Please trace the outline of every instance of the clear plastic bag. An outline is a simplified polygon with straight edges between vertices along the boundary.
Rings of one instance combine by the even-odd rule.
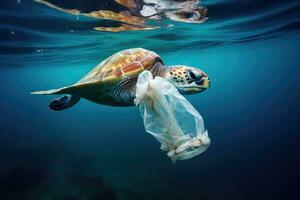
[[[210,140],[207,132],[204,127],[203,119],[199,113],[178,91],[175,86],[166,80],[160,77],[153,78],[152,74],[148,71],[145,71],[138,76],[135,104],[139,106],[140,111],[144,121],[145,130],[156,138],[161,144],[161,149],[168,152],[167,155],[171,158],[174,163],[177,160],[184,160],[189,159],[198,155],[206,150],[210,144]]]

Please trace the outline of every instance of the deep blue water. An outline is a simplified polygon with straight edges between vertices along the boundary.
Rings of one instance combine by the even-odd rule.
[[[300,11],[300,2],[296,0],[292,1],[245,1],[205,0],[201,4],[208,9],[208,20],[201,24],[185,24],[164,20],[162,28],[157,30],[114,33],[93,31],[91,27],[105,23],[111,23],[79,16],[68,15],[28,0],[1,0],[0,11],[0,116],[1,121],[0,148],[0,200],[54,199],[60,200],[113,199],[140,200],[173,199],[180,200],[229,199],[298,199],[299,158],[300,80]],[[142,47],[157,52],[163,59],[166,64],[185,64],[199,67],[209,75],[212,81],[211,87],[203,93],[186,97],[202,115],[212,143],[208,150],[195,158],[173,164],[159,148],[159,143],[150,135],[144,131],[142,120],[136,107],[121,108],[99,105],[83,100],[70,109],[60,112],[53,112],[48,109],[48,104],[53,97],[29,95],[31,91],[54,88],[74,83],[106,57],[120,50],[134,47]]]

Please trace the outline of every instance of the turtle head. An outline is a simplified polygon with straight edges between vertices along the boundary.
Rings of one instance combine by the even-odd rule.
[[[171,66],[168,71],[166,78],[178,89],[181,94],[193,94],[201,92],[208,88],[210,85],[210,81],[208,76],[201,70],[197,68],[188,66],[181,65],[177,65],[175,66]]]
[[[166,12],[166,16],[170,19],[174,21],[184,22],[185,23],[201,23],[205,21],[206,21],[207,17],[206,18],[207,10],[208,9],[202,8],[197,8],[193,9],[183,9],[179,10],[171,11]]]

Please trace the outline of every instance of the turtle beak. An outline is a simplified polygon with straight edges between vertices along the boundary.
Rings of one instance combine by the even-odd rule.
[[[210,87],[210,82],[209,78],[203,78],[199,81],[196,81],[196,83],[202,90],[206,89]]]
[[[202,87],[206,89],[210,87],[210,82],[209,78],[205,79],[204,78],[204,82],[202,86]]]

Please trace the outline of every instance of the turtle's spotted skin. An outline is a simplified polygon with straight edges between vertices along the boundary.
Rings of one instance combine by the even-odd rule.
[[[187,67],[183,66],[178,66],[174,65],[172,69],[170,71],[170,75],[172,75],[172,80],[178,84],[180,85],[187,84],[191,84],[197,77],[191,73],[188,74],[188,72]],[[199,75],[200,76],[203,78],[208,78],[206,74],[204,72],[200,72]]]

